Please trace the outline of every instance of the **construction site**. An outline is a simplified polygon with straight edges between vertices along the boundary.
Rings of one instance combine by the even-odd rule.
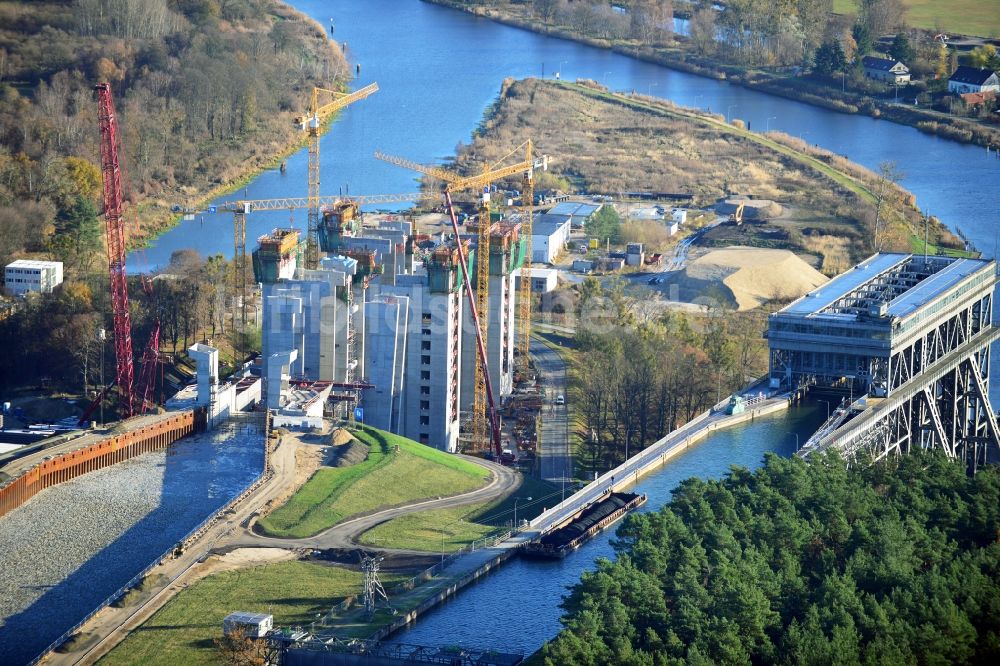
[[[319,139],[322,125],[334,112],[379,90],[376,83],[349,94],[315,88],[309,113],[297,120],[309,139],[308,198],[230,201],[219,207],[232,213],[234,249],[230,314],[234,331],[250,330],[249,311],[261,328],[260,351],[236,347],[236,371],[224,378],[219,348],[206,339],[189,346],[185,355],[197,367],[189,383],[159,405],[157,396],[163,361],[158,319],[141,353],[133,351],[130,288],[141,287],[151,299],[154,290],[149,275],[130,282],[126,266],[128,239],[127,178],[119,158],[120,129],[108,84],[97,86],[115,374],[80,418],[76,429],[4,453],[0,490],[0,533],[20,546],[6,553],[0,618],[23,637],[2,652],[5,661],[28,662],[59,646],[87,620],[174,559],[263,484],[276,485],[269,462],[274,446],[267,434],[277,428],[308,433],[326,432],[331,422],[369,424],[447,453],[466,452],[510,466],[534,449],[540,407],[528,362],[531,280],[514,281],[531,261],[532,173],[548,163],[533,156],[530,140],[476,175],[466,177],[381,154],[380,158],[444,182],[443,193],[324,197],[319,190]],[[443,199],[452,233],[418,233],[411,218],[362,213],[363,204]],[[259,237],[248,254],[245,221],[255,210],[308,210],[307,231],[281,227]],[[524,204],[510,218],[490,202],[495,181],[517,178]],[[118,425],[96,428],[97,416],[109,401],[117,401]],[[452,193],[478,192],[472,217],[457,208]],[[501,407],[519,384],[519,397],[506,406],[513,428],[501,423]],[[58,542],[64,546],[60,558],[42,557]],[[92,512],[94,501],[110,510]],[[40,533],[33,525],[52,524]],[[319,105],[321,94],[333,100]]]

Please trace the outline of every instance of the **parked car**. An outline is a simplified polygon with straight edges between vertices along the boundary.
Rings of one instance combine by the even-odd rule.
[[[556,405],[565,405],[565,400],[564,395],[560,394],[556,396],[555,401],[554,401]]]

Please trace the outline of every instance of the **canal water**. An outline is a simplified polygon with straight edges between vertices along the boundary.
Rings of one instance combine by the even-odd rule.
[[[46,489],[0,520],[0,627],[0,664],[26,664],[211,515],[248,486],[259,475],[264,463],[260,434],[215,432],[198,434],[178,441],[167,449],[145,454]]]
[[[335,39],[345,44],[348,57],[362,68],[353,88],[377,81],[381,92],[348,108],[322,141],[322,194],[372,194],[416,191],[416,178],[407,172],[372,158],[376,149],[430,164],[447,158],[470,134],[495,98],[505,77],[590,78],[617,90],[640,92],[746,120],[755,131],[770,126],[845,156],[872,169],[890,159],[905,173],[902,184],[916,195],[918,205],[962,232],[985,254],[993,257],[996,244],[996,208],[983,203],[983,195],[1000,187],[1000,160],[982,148],[961,145],[888,122],[833,112],[721,82],[671,70],[568,41],[546,37],[416,0],[299,0],[292,3],[328,29],[333,23]],[[532,652],[558,633],[561,596],[598,557],[612,557],[611,534],[604,534],[562,562],[514,561],[424,617],[397,639],[406,642],[428,644],[462,644]],[[651,497],[643,511],[653,511],[665,504],[679,481],[691,476],[719,478],[733,465],[755,468],[767,452],[792,455],[796,432],[804,439],[826,415],[815,408],[801,408],[717,433],[637,486]],[[174,250],[191,247],[204,254],[232,255],[231,215],[205,214],[168,232],[128,264],[133,271],[165,266]],[[306,196],[306,151],[291,156],[285,174],[276,169],[262,174],[241,191],[221,199]],[[248,244],[275,225],[305,227],[305,212],[254,213],[247,221]]]
[[[884,160],[893,160],[905,174],[902,184],[916,195],[918,205],[964,233],[982,252],[993,257],[996,240],[996,206],[984,205],[983,194],[1000,188],[1000,159],[983,148],[956,144],[892,122],[838,113],[635,60],[604,50],[532,33],[417,0],[299,0],[292,3],[328,29],[333,19],[335,39],[346,44],[346,53],[361,69],[354,88],[378,81],[380,92],[349,107],[321,142],[322,193],[374,194],[416,191],[416,179],[411,173],[373,158],[376,149],[429,163],[449,157],[458,143],[467,140],[507,77],[590,78],[616,89],[650,94],[746,120],[753,129],[775,128],[843,155],[874,170]],[[165,266],[174,250],[191,247],[204,254],[232,255],[231,214],[202,214],[166,233],[141,255],[128,258],[133,271]],[[306,196],[306,150],[289,158],[287,172],[268,170],[239,192],[221,199]],[[305,211],[291,212],[254,213],[248,220],[248,243],[277,224],[305,227]],[[553,156],[565,161],[573,156]]]
[[[531,654],[559,632],[561,611],[559,605],[568,588],[577,582],[583,572],[593,568],[596,559],[615,557],[611,543],[614,533],[613,529],[597,536],[575,553],[560,561],[543,561],[515,558],[415,622],[408,629],[393,636],[393,641],[423,645],[456,644]],[[826,417],[825,405],[812,403],[786,412],[774,414],[716,433],[638,483],[636,491],[648,494],[649,500],[639,511],[656,511],[670,500],[672,492],[679,482],[689,477],[722,478],[733,465],[752,469],[760,465],[768,451],[783,456],[792,456],[796,447],[796,434],[804,441]]]

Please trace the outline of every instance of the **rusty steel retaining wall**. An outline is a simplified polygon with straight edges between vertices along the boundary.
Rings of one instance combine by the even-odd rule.
[[[195,430],[194,412],[189,410],[171,415],[158,422],[107,438],[82,449],[53,457],[34,466],[0,488],[0,517],[20,506],[40,491],[44,489],[147,452],[164,448]]]

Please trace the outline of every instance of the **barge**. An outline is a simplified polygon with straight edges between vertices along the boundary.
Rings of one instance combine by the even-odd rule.
[[[645,503],[648,497],[644,494],[610,492],[586,506],[559,527],[524,546],[522,552],[525,556],[554,559],[562,559],[629,512]]]

